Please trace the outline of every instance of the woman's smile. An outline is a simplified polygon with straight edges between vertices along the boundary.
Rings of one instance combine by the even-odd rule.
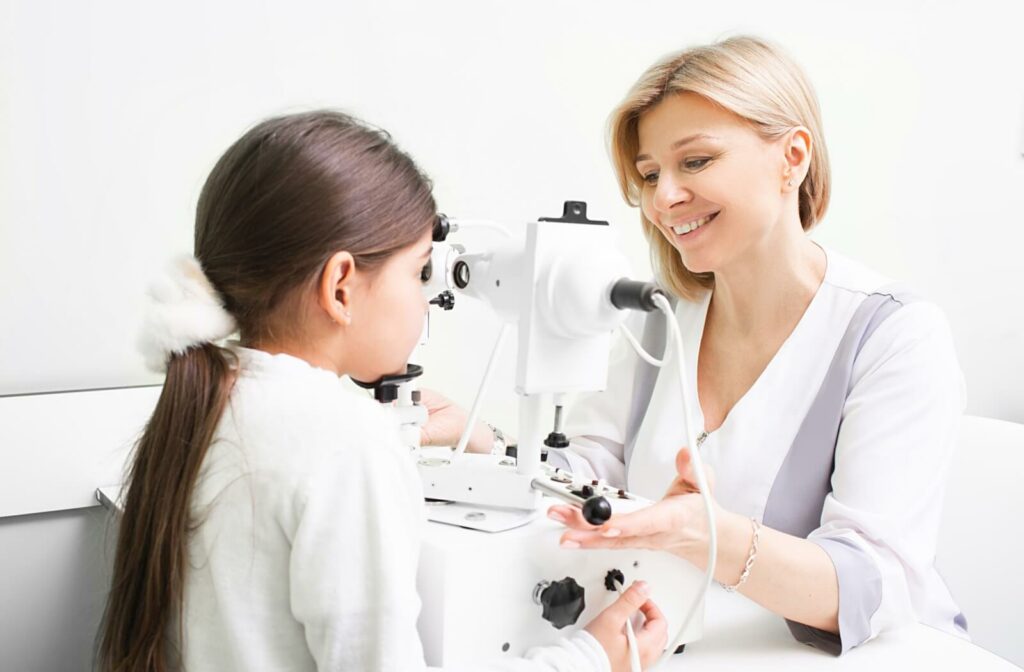
[[[667,228],[673,233],[676,239],[688,243],[702,237],[702,231],[716,218],[720,211],[716,211],[709,214],[705,214],[695,218],[691,217],[685,220],[672,224],[668,224]]]

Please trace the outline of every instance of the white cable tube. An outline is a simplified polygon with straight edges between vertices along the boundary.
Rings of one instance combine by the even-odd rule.
[[[653,297],[657,307],[664,314],[667,324],[667,335],[665,352],[662,359],[658,360],[645,351],[635,337],[623,326],[621,330],[640,358],[655,367],[662,367],[669,359],[670,347],[674,346],[676,366],[682,399],[688,447],[693,461],[697,483],[705,509],[709,533],[707,569],[705,575],[705,581],[699,596],[693,603],[659,662],[664,662],[673,654],[699,607],[703,602],[708,589],[713,580],[717,554],[717,538],[711,494],[708,487],[705,470],[694,430],[694,422],[689,402],[690,396],[687,382],[683,341],[674,313],[665,295],[659,294]]]
[[[625,625],[628,646],[630,656],[631,672],[642,672],[641,662],[639,656],[639,650],[632,625],[631,618],[627,618]],[[616,579],[613,584],[620,595],[624,593],[623,584]]]
[[[659,368],[663,366],[665,360],[660,360],[656,359],[644,350],[642,346],[636,338],[622,322],[619,326],[619,330],[634,349],[639,357],[644,361],[651,365]]]
[[[667,660],[674,652],[692,619],[703,602],[708,589],[713,581],[717,554],[717,539],[712,498],[709,490],[702,458],[697,444],[686,374],[683,341],[675,315],[667,299],[662,295],[657,295],[654,300],[666,318],[671,338],[670,342],[675,345],[675,360],[682,398],[688,445],[697,481],[707,518],[708,530],[708,555],[705,581],[699,596],[694,602],[662,657],[661,662]]]

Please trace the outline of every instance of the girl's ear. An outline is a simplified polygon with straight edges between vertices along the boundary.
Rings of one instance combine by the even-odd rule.
[[[341,251],[335,253],[326,263],[320,275],[318,286],[318,303],[332,321],[343,326],[348,326],[352,321],[351,311],[353,291],[357,274],[355,260],[349,252]]]
[[[784,136],[783,145],[785,153],[785,162],[783,174],[783,191],[798,190],[809,169],[812,152],[812,141],[810,133],[805,127],[799,126],[792,129]]]

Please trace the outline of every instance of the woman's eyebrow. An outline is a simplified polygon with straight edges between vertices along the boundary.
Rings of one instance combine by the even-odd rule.
[[[699,140],[714,140],[719,139],[715,136],[713,136],[703,133],[697,133],[685,137],[674,142],[671,146],[671,150],[674,151],[686,145]],[[649,154],[639,154],[635,159],[635,163],[644,160],[648,160],[652,158]]]

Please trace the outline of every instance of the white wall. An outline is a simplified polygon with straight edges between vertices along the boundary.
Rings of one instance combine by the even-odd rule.
[[[618,200],[604,147],[603,127],[609,110],[644,67],[667,51],[734,32],[753,31],[783,43],[809,71],[821,97],[835,178],[833,207],[817,238],[917,286],[945,308],[953,324],[975,413],[1023,421],[1024,308],[1019,247],[1024,238],[1024,43],[1019,34],[1024,15],[1019,2],[860,2],[843,12],[815,2],[642,3],[629,15],[618,2],[500,3],[248,3],[23,2],[1,1],[0,49],[0,394],[151,383],[132,347],[144,281],[172,252],[191,251],[192,212],[201,183],[218,154],[251,123],[268,114],[318,105],[340,106],[390,129],[436,180],[438,201],[445,212],[518,222],[558,211],[563,198],[587,199],[594,213],[615,223],[640,273],[647,263],[636,214]],[[494,324],[468,307],[435,320],[435,334],[442,336],[427,355],[431,381],[462,398],[469,397]],[[496,395],[498,418],[511,396]]]
[[[132,345],[146,279],[171,254],[191,250],[192,211],[202,182],[217,155],[249,125],[266,115],[316,106],[338,106],[388,128],[435,179],[438,202],[446,213],[499,219],[514,224],[559,211],[564,198],[588,200],[593,215],[613,222],[640,276],[649,268],[635,213],[619,201],[605,151],[603,130],[608,112],[643,68],[668,51],[735,32],[751,31],[783,43],[807,69],[821,97],[835,180],[832,207],[816,238],[897,278],[909,280],[944,308],[952,322],[974,413],[1024,422],[1024,312],[1022,248],[1024,217],[1024,10],[1019,2],[868,2],[836,4],[808,1],[672,2],[296,2],[76,2],[0,0],[0,395],[152,383]],[[87,600],[71,595],[65,605],[46,587],[84,562],[70,552],[77,531],[30,517],[0,527],[0,603],[15,614],[43,595],[51,609],[89,609]],[[432,341],[424,356],[428,382],[468,404],[498,325],[480,308],[466,301],[434,320]],[[500,367],[483,415],[500,424],[514,426],[511,357]],[[0,480],[20,478],[18,452],[0,429]],[[0,642],[0,668],[50,638]],[[30,560],[43,524],[58,552],[41,565]],[[84,572],[95,576],[98,567],[86,556]]]

